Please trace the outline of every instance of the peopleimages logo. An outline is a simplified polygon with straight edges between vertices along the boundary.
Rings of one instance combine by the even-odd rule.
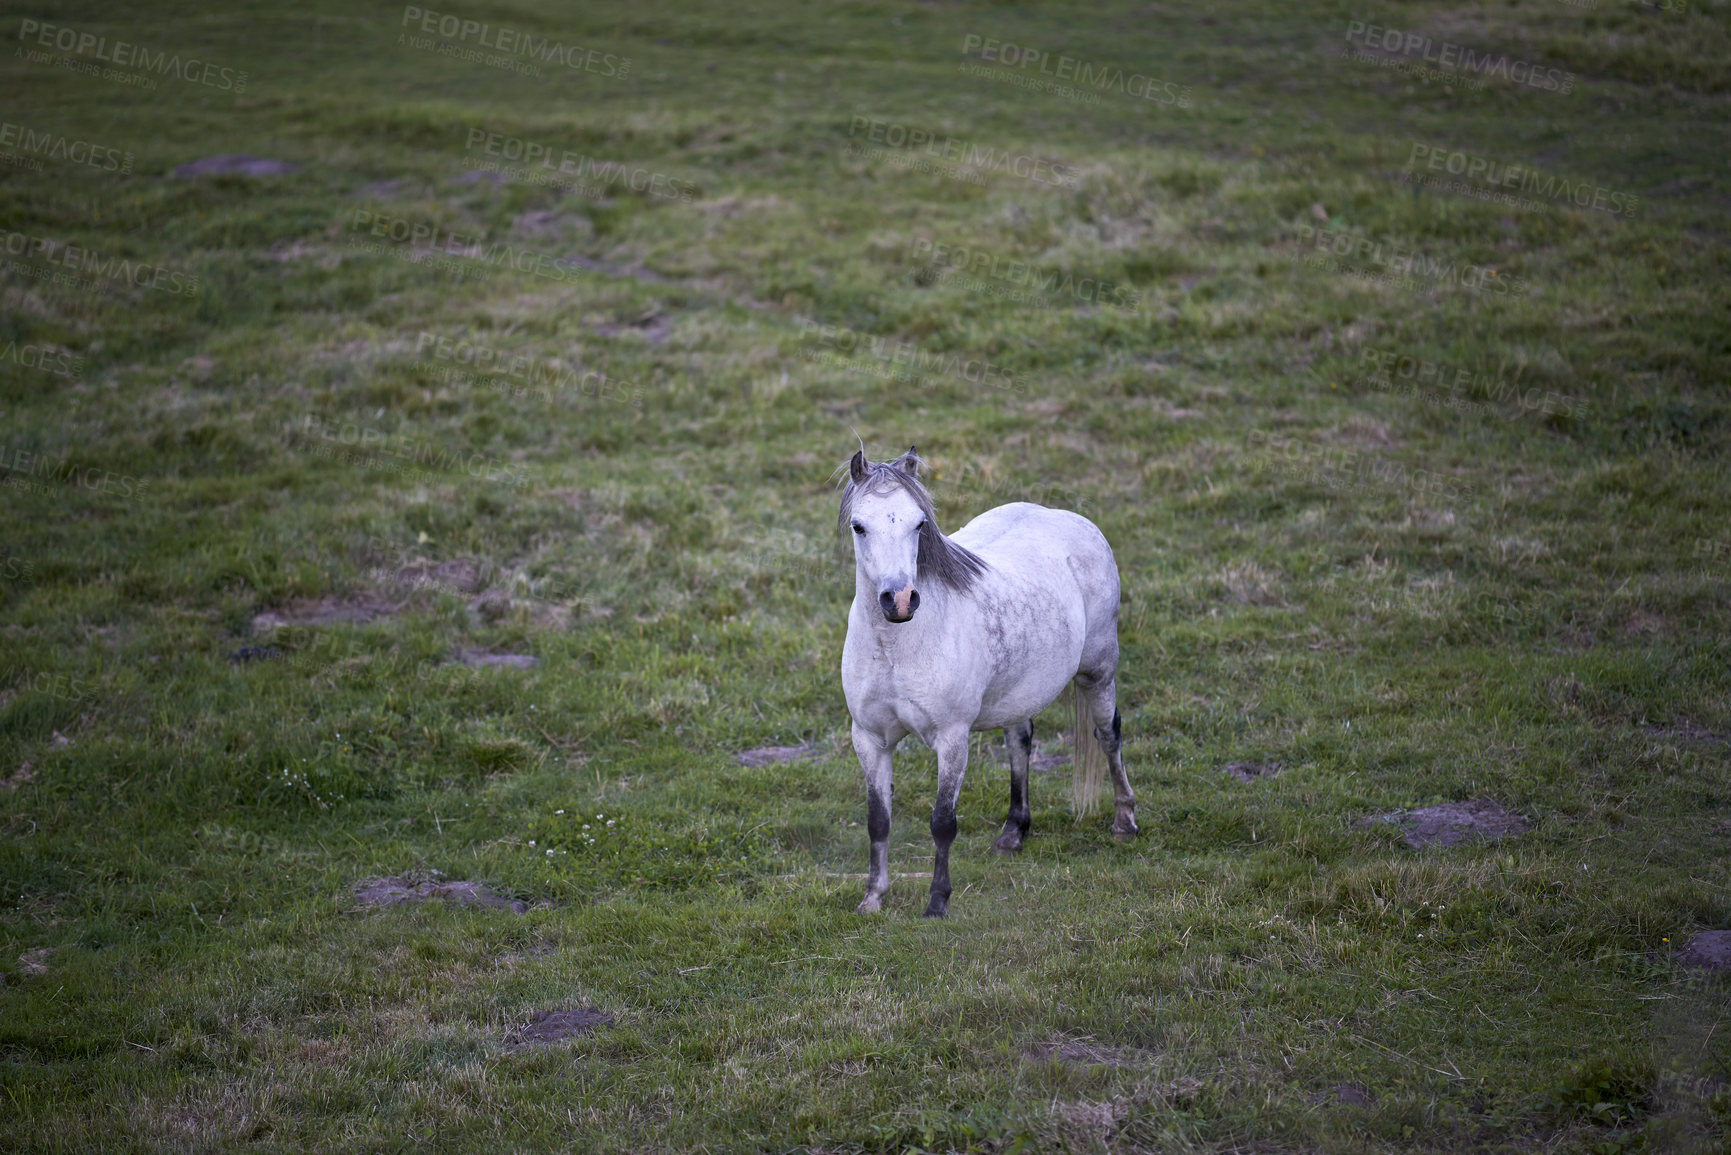
[[[48,345],[20,344],[14,341],[7,341],[0,349],[0,363],[9,363],[55,376],[70,379],[76,379],[82,377],[85,361],[83,356],[75,356],[67,350]]]
[[[564,282],[576,281],[587,273],[582,258],[556,256],[506,243],[486,244],[475,235],[459,233],[428,223],[357,208],[353,213],[350,231],[386,239],[394,246],[407,244],[431,253],[441,252],[456,259],[450,262],[453,271],[462,272],[464,262],[474,262],[497,268],[507,267],[542,278]],[[389,251],[387,246],[370,245],[366,251]],[[351,243],[358,241],[359,237],[351,236]]]
[[[1416,288],[1421,278],[1499,295],[1521,296],[1529,289],[1523,278],[1498,275],[1496,268],[1452,261],[1427,255],[1394,242],[1381,240],[1342,230],[1321,229],[1300,223],[1297,230],[1301,244],[1318,252],[1387,269],[1395,281],[1406,281]],[[1317,266],[1333,271],[1354,272],[1350,265],[1326,263]]]
[[[1468,47],[1448,41],[1436,41],[1425,35],[1353,20],[1348,23],[1346,41],[1408,58],[1416,54],[1419,61],[1456,73],[1473,74],[1480,78],[1500,78],[1513,83],[1565,94],[1573,92],[1576,78],[1572,72],[1538,66],[1522,60],[1511,60],[1507,54],[1481,54]]]
[[[1586,399],[1531,387],[1523,390],[1518,383],[1505,380],[1500,370],[1493,374],[1424,359],[1395,350],[1366,348],[1359,367],[1377,389],[1397,388],[1396,381],[1408,382],[1422,391],[1431,392],[1438,403],[1457,408],[1473,402],[1491,406],[1512,403],[1523,410],[1534,410],[1544,414],[1571,414],[1578,420],[1586,417]]]
[[[47,487],[30,484],[33,479],[49,479],[59,483],[104,494],[116,493],[123,498],[141,497],[149,485],[148,481],[93,467],[82,467],[70,461],[70,454],[65,454],[57,461],[42,454],[0,447],[0,480],[0,484],[47,493]]]
[[[0,250],[8,256],[28,256],[75,272],[110,281],[177,295],[191,295],[198,290],[198,277],[157,264],[104,255],[93,250],[51,238],[35,236],[21,232],[11,231],[0,234]],[[90,286],[99,287],[94,279]]]
[[[1639,197],[1588,182],[1548,176],[1529,167],[1502,162],[1458,150],[1415,142],[1401,179],[1416,184],[1427,185],[1511,204],[1518,208],[1549,208],[1544,202],[1514,197],[1516,192],[1621,215],[1632,215],[1639,208]],[[1446,182],[1417,169],[1463,177],[1462,181]]]
[[[157,51],[119,39],[111,43],[104,36],[63,26],[26,18],[21,21],[19,40],[28,42],[33,38],[37,46],[113,64],[120,67],[135,68],[161,76],[172,76],[183,81],[241,94],[246,88],[249,73],[192,57],[182,58],[180,54]]]
[[[628,75],[632,63],[629,59],[568,44],[552,38],[413,6],[405,6],[400,25],[462,45],[471,40],[480,47],[502,54],[505,58],[522,57],[548,64],[559,64],[570,70],[623,79]]]
[[[116,171],[130,175],[134,158],[133,153],[48,132],[39,132],[26,126],[3,120],[0,124],[0,147],[15,149],[28,156],[44,156],[56,160],[66,160],[103,171]]]
[[[933,270],[932,282],[955,281],[965,288],[1025,303],[1046,304],[1048,292],[1083,303],[1132,307],[1140,300],[1140,292],[1131,286],[1096,277],[1079,277],[1067,272],[1042,272],[1027,262],[972,248],[921,238],[912,247],[914,259],[929,263]],[[961,279],[964,274],[981,275],[1008,286],[1029,290],[1024,293],[1002,293],[992,286]]]
[[[458,338],[423,331],[417,336],[416,357],[426,360],[430,349],[431,359],[454,362],[473,370],[472,383],[480,384],[492,377],[506,378],[530,395],[551,401],[567,395],[590,396],[603,400],[615,400],[642,408],[642,387],[627,381],[617,380],[598,370],[580,370],[530,355],[500,349]]]
[[[963,167],[994,172],[1008,171],[1019,177],[1041,183],[1073,188],[1079,177],[1079,169],[1046,158],[997,150],[955,137],[937,134],[927,129],[856,115],[850,121],[849,136],[857,139],[849,148],[858,148],[858,138],[898,150],[921,151],[936,160],[954,162]]]
[[[978,53],[981,59],[992,61],[1002,67],[1027,71],[1031,66],[1037,74],[1059,80],[1070,81],[1084,89],[1110,90],[1155,103],[1189,108],[1191,87],[1133,72],[1127,74],[1122,67],[1096,64],[1061,54],[1054,59],[1050,52],[968,33],[963,40],[963,53]]]
[[[633,168],[614,162],[603,162],[585,154],[555,149],[546,144],[475,126],[469,128],[466,149],[511,162],[521,162],[519,166],[505,169],[507,174],[530,180],[553,174],[574,178],[569,187],[579,190],[603,192],[615,184],[623,184],[633,191],[656,197],[689,201],[698,194],[698,185],[641,167]],[[562,183],[555,178],[537,183]]]
[[[802,318],[797,321],[806,359],[827,361],[841,368],[864,370],[880,377],[915,382],[932,375],[948,376],[1015,393],[1025,393],[1026,389],[1015,381],[1013,370],[981,359],[927,352],[904,340],[862,333],[846,328]]]
[[[431,477],[430,472],[415,467],[424,465],[440,470],[464,473],[473,478],[490,480],[520,488],[529,484],[528,476],[519,468],[483,454],[452,450],[397,432],[387,432],[351,422],[328,422],[316,415],[307,415],[300,420],[283,423],[283,439],[293,447],[297,442],[306,445],[316,454],[378,471],[402,474],[414,479]]]

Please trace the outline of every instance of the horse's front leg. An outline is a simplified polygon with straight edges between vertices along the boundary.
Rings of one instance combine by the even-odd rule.
[[[965,728],[939,734],[933,745],[938,760],[938,786],[930,826],[935,848],[934,864],[929,901],[924,917],[944,917],[947,912],[947,902],[952,891],[949,875],[949,851],[957,832],[956,804],[965,772],[968,754],[969,731]]]
[[[856,913],[873,913],[880,909],[882,897],[888,888],[887,843],[890,827],[890,806],[893,778],[893,751],[895,743],[862,728],[856,722],[852,728],[852,739],[865,781],[867,796],[867,828],[870,841],[868,876],[865,896],[856,909]]]

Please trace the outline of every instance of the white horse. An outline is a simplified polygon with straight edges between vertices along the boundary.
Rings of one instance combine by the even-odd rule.
[[[1086,812],[1109,764],[1115,795],[1114,835],[1125,840],[1135,837],[1134,796],[1120,757],[1121,723],[1114,698],[1120,582],[1111,548],[1097,526],[1081,515],[1017,501],[984,512],[949,538],[940,532],[930,497],[917,477],[919,461],[913,448],[893,462],[868,463],[861,452],[853,455],[840,505],[839,526],[853,537],[857,581],[842,658],[843,687],[868,797],[869,875],[859,913],[877,912],[889,884],[887,861],[893,751],[905,734],[915,733],[937,754],[939,782],[930,827],[936,849],[927,916],[944,916],[951,891],[947,856],[957,830],[956,802],[967,764],[970,731],[1003,728],[1011,763],[1010,807],[996,849],[1018,851],[1030,825],[1027,783],[1033,739],[1032,718],[1075,680],[1074,770],[1078,811]]]

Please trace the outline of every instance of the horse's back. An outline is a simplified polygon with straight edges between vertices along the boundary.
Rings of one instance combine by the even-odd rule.
[[[1066,571],[1073,577],[1092,629],[1096,624],[1115,622],[1119,604],[1119,578],[1113,553],[1103,533],[1092,521],[1076,513],[1018,501],[984,511],[950,537],[978,555],[994,570],[1049,583]]]
[[[1016,604],[1025,619],[1030,645],[993,678],[1002,702],[987,704],[988,725],[1004,724],[1001,718],[1030,716],[1049,703],[1076,672],[1106,678],[1117,665],[1117,629],[1120,589],[1115,559],[1103,533],[1084,516],[1028,503],[1011,503],[983,512],[951,537],[981,557],[989,567],[983,579],[987,587],[997,585],[998,605]]]

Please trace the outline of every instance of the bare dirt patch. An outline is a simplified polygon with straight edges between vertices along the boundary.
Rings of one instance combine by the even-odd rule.
[[[1072,756],[1068,753],[1043,753],[1037,738],[1030,759],[1030,772],[1039,773],[1053,771],[1068,766]],[[989,755],[995,763],[1008,767],[1010,763],[1007,747],[1003,745],[990,745],[988,749]]]
[[[1252,783],[1261,779],[1274,777],[1279,773],[1280,765],[1276,762],[1261,763],[1246,761],[1229,763],[1222,768],[1222,772],[1236,781],[1243,783]]]
[[[1230,601],[1240,604],[1260,606],[1285,606],[1280,590],[1282,577],[1252,561],[1224,568],[1215,575],[1214,580]]]
[[[593,225],[589,218],[583,214],[554,209],[528,212],[516,217],[513,222],[513,229],[539,239],[560,238],[567,234],[575,234],[585,237],[592,235],[594,230]]]
[[[472,170],[447,179],[444,183],[450,186],[461,186],[482,183],[488,183],[497,188],[511,182],[509,177],[502,173],[488,170]]]
[[[1130,1109],[1129,1104],[1118,1100],[1096,1102],[1084,1101],[1054,1103],[1053,1112],[1065,1129],[1079,1134],[1094,1143],[1105,1145],[1128,1118]]]
[[[1317,1106],[1330,1104],[1368,1109],[1374,1105],[1375,1099],[1368,1090],[1350,1083],[1342,1083],[1334,1086],[1325,1091],[1307,1097],[1307,1101]]]
[[[443,588],[470,595],[478,593],[483,583],[483,575],[480,563],[472,559],[457,559],[441,562],[416,560],[398,569],[393,576],[398,585],[414,588],[430,587],[437,589]]]
[[[1363,448],[1383,449],[1397,447],[1401,441],[1386,422],[1363,416],[1353,416],[1343,423],[1324,432],[1322,438],[1325,442]]]
[[[458,664],[473,668],[491,667],[496,668],[531,669],[540,665],[540,659],[530,655],[511,653],[494,653],[476,650],[461,650],[457,655],[456,660]]]
[[[405,875],[366,880],[357,885],[354,892],[359,908],[381,908],[407,903],[442,901],[464,906],[476,906],[522,914],[530,908],[528,903],[497,892],[480,883]]]
[[[307,1039],[301,1041],[297,1046],[294,1053],[295,1060],[309,1065],[332,1068],[341,1068],[349,1062],[351,1055],[351,1048],[347,1039]]]
[[[35,768],[31,762],[25,760],[15,772],[0,781],[0,789],[11,791],[15,790],[35,777]]]
[[[526,624],[558,632],[568,629],[574,612],[573,608],[535,598],[519,598],[502,589],[491,589],[471,601],[466,608],[470,620],[478,624],[495,625],[514,619]]]
[[[400,610],[401,606],[372,595],[363,595],[344,601],[328,598],[298,600],[273,610],[264,611],[253,617],[252,628],[255,633],[263,633],[285,625],[364,624],[378,619],[392,617]]]
[[[602,336],[611,337],[630,336],[639,337],[653,344],[661,344],[667,340],[672,330],[672,321],[654,305],[631,320],[623,323],[605,322],[595,325],[595,332]]]
[[[795,746],[768,746],[744,751],[736,755],[735,761],[738,765],[755,768],[780,763],[789,763],[809,760],[818,756],[818,747],[814,744],[808,743]]]
[[[1368,816],[1356,823],[1362,827],[1385,823],[1401,826],[1404,830],[1403,841],[1413,849],[1435,846],[1452,847],[1476,838],[1495,838],[1528,832],[1532,826],[1525,818],[1508,811],[1491,799],[1482,798],[1404,811]]]
[[[509,1041],[518,1046],[551,1044],[565,1039],[585,1034],[614,1023],[614,1017],[590,1006],[575,1009],[539,1011],[534,1014],[528,1024],[512,1036]]]
[[[240,154],[221,154],[181,164],[173,170],[173,177],[184,179],[206,176],[230,176],[265,177],[291,174],[299,171],[301,167],[292,163]]]
[[[1027,1058],[1037,1061],[1051,1061],[1082,1066],[1095,1066],[1116,1067],[1135,1061],[1136,1051],[1103,1046],[1091,1039],[1053,1039],[1034,1044],[1025,1053]]]
[[[394,178],[384,180],[369,182],[354,190],[350,195],[357,198],[386,201],[400,199],[410,195],[425,195],[427,187],[425,182],[412,181],[408,178]]]
[[[26,975],[35,976],[46,974],[48,970],[47,961],[52,954],[54,948],[44,947],[32,950],[20,955],[18,961],[21,969]]]
[[[518,964],[535,962],[557,954],[559,949],[558,944],[548,941],[539,941],[521,949],[502,952],[495,959],[496,963],[507,970],[514,969]]]
[[[1624,618],[1619,628],[1621,634],[1625,637],[1639,637],[1666,633],[1669,624],[1664,616],[1644,609],[1636,609]]]
[[[1642,726],[1642,732],[1649,737],[1691,744],[1714,745],[1731,744],[1731,734],[1711,729],[1686,720],[1667,726]]]
[[[1677,956],[1678,964],[1685,967],[1715,971],[1731,971],[1731,929],[1699,932]]]

